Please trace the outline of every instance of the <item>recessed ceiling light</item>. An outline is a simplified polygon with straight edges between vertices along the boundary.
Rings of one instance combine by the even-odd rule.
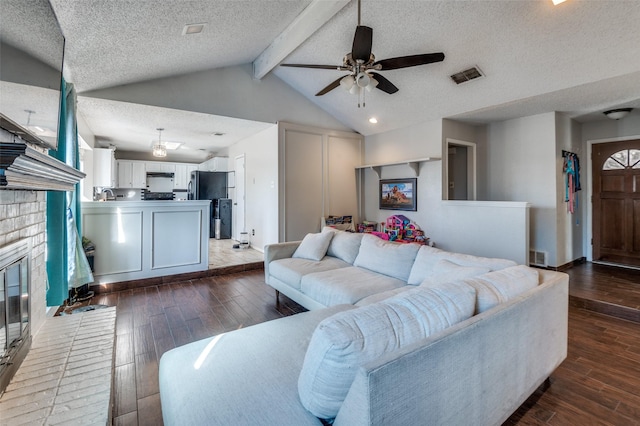
[[[187,24],[183,29],[182,35],[186,35],[193,34],[201,33],[206,25],[206,23],[199,23],[197,24]]]
[[[369,117],[369,122],[373,124],[379,123],[378,122],[378,121],[375,117],[371,117],[370,119]]]
[[[566,1],[567,0],[552,0],[553,4],[556,5],[560,4]]]

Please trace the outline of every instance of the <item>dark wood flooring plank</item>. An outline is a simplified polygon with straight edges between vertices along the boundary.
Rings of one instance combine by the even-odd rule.
[[[136,365],[136,387],[138,400],[159,392],[158,363],[156,356],[155,349],[153,352],[149,352],[142,354],[136,356],[135,367]]]
[[[138,426],[163,426],[163,421],[161,411],[157,410],[160,405],[160,397],[159,393],[154,394],[138,400],[138,419],[139,417]]]
[[[137,411],[133,411],[135,412],[128,413],[114,418],[113,425],[116,426],[137,426],[138,424]]]
[[[117,334],[116,337],[115,365],[116,366],[133,363],[135,360],[134,337],[133,333],[127,333],[125,334]]]
[[[114,414],[116,417],[125,414],[137,411],[136,371],[135,362],[115,367],[114,388],[115,405],[114,410]]]

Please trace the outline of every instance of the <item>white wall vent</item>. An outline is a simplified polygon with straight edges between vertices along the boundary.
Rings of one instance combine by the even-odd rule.
[[[529,253],[529,262],[531,266],[547,267],[548,266],[547,261],[547,252],[542,251],[530,250]]]

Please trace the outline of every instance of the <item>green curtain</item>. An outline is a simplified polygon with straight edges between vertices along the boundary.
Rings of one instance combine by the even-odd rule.
[[[47,244],[47,260],[46,264],[48,280],[47,298],[47,306],[60,306],[69,296],[69,288],[71,280],[74,287],[78,285],[78,250],[82,250],[78,235],[82,235],[80,219],[80,201],[78,195],[80,191],[79,183],[73,192],[51,191],[47,192],[47,217],[46,222]],[[61,85],[60,116],[58,134],[58,150],[49,150],[49,155],[77,169],[79,168],[79,158],[76,113],[76,94],[73,85],[65,82],[62,78]],[[81,273],[84,283],[92,282],[93,278],[90,274]],[[68,225],[75,222],[76,229]],[[80,257],[85,256],[82,251]]]

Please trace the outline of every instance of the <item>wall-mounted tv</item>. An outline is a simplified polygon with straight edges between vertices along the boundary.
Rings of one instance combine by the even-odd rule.
[[[20,135],[23,139],[51,149],[57,150],[61,83],[65,40],[55,15],[48,0],[2,0],[2,24],[0,28],[0,126],[12,133]]]

